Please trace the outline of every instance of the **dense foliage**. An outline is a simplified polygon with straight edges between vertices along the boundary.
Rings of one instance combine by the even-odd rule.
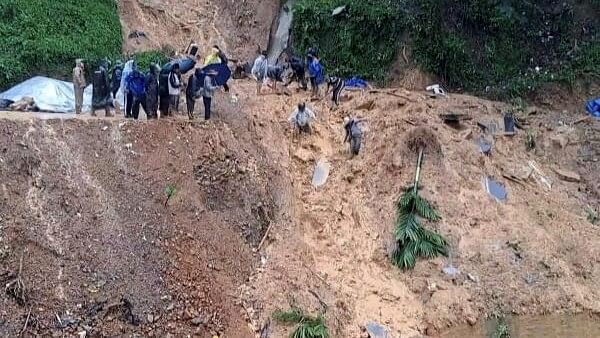
[[[402,13],[394,1],[386,0],[300,0],[295,2],[294,8],[293,33],[294,43],[298,52],[303,52],[312,46],[318,46],[323,64],[330,73],[347,76],[353,75],[380,80],[384,79],[390,65],[395,58],[403,25]],[[347,5],[350,10],[332,18],[332,10],[341,5]]]
[[[151,63],[155,63],[161,67],[169,61],[169,55],[172,54],[172,51],[166,50],[151,50],[138,53],[134,54],[133,57],[137,65],[139,70],[146,73],[149,69]]]
[[[298,0],[294,7],[293,37],[295,45],[300,53],[313,44],[319,47],[323,61],[329,72],[344,76],[357,75],[381,81],[395,59],[400,46],[405,43],[412,47],[414,60],[425,70],[438,75],[449,87],[497,97],[524,95],[548,82],[572,83],[577,79],[600,80],[600,24],[594,14],[600,11],[600,0],[577,1],[531,0]],[[332,10],[341,5],[348,5],[348,11],[332,17]]]
[[[83,58],[91,69],[104,57],[115,58],[120,54],[122,45],[122,35],[116,2],[112,0],[62,0],[58,1],[40,0],[2,0],[0,4],[0,88],[5,88],[34,74],[50,74],[55,77],[64,77],[69,78],[76,58]]]

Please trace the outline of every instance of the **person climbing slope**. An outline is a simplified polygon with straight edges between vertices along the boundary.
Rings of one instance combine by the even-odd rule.
[[[328,94],[331,89],[333,89],[332,96],[332,102],[336,107],[339,106],[339,98],[342,92],[345,88],[345,81],[343,78],[337,77],[329,77],[327,80],[327,92]]]
[[[267,51],[262,51],[260,55],[255,59],[251,72],[253,76],[257,82],[257,95],[260,95],[261,93],[262,86],[267,77],[268,68]]]
[[[153,119],[158,119],[159,92],[158,76],[160,69],[155,63],[151,63],[149,71],[145,78],[146,104],[144,108],[148,120]]]
[[[222,51],[218,45],[214,45],[212,50],[217,52],[218,59],[220,60],[220,63],[226,66],[228,66],[228,59],[224,52]],[[225,92],[229,92],[229,87],[227,83],[224,83],[223,86],[223,90],[224,88]]]
[[[287,63],[290,68],[292,73],[288,80],[288,81],[283,85],[287,87],[294,81],[298,83],[303,90],[307,90],[307,85],[305,75],[306,69],[304,61],[300,57],[292,56],[287,60]]]
[[[171,71],[169,75],[168,81],[170,101],[170,108],[169,115],[172,115],[174,112],[177,113],[179,112],[179,99],[181,84],[181,75],[179,63],[175,63],[173,66]]]
[[[362,137],[362,131],[359,124],[360,122],[359,118],[349,117],[344,117],[344,124],[345,134],[344,143],[349,142],[350,146],[350,152],[352,157],[358,155],[360,150]]]
[[[73,81],[75,101],[75,114],[81,114],[83,103],[83,94],[86,84],[84,72],[84,64],[82,59],[77,59],[75,68],[73,70]]]
[[[298,104],[297,108],[293,111],[288,120],[298,132],[299,133],[305,132],[310,134],[312,132],[311,123],[316,117],[315,113],[311,109],[307,108],[304,102]]]
[[[308,69],[308,73],[310,81],[311,87],[311,95],[316,98],[319,94],[319,85],[323,82],[324,78],[323,69],[322,65],[320,64],[320,60],[314,55],[309,53],[307,56]]]

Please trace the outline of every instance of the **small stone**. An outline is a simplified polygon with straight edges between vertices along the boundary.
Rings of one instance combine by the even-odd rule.
[[[152,314],[148,314],[147,317],[148,324],[149,323],[153,323],[154,319],[154,316]]]
[[[467,316],[466,320],[469,325],[473,326],[477,323],[477,319],[473,316],[469,315],[471,316]]]
[[[472,282],[479,283],[479,279],[478,277],[473,275],[469,273],[467,275],[468,279],[472,281]]]
[[[85,338],[87,336],[87,332],[85,331],[81,331],[77,333],[79,338]]]
[[[191,324],[195,326],[199,326],[204,324],[204,320],[199,315],[191,320]]]
[[[566,147],[568,145],[569,141],[567,137],[563,135],[556,135],[550,138],[550,139],[553,145],[554,145],[561,148],[562,149]]]
[[[170,303],[166,308],[166,311],[172,311],[174,309],[175,305],[174,303]]]

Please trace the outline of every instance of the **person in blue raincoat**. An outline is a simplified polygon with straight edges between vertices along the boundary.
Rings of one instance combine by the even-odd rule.
[[[132,66],[132,71],[127,75],[126,82],[126,90],[132,99],[132,116],[126,116],[126,118],[133,118],[137,120],[139,116],[139,110],[141,105],[145,112],[148,112],[146,105],[146,97],[145,84],[146,80],[144,75],[137,69],[137,66],[134,62]]]

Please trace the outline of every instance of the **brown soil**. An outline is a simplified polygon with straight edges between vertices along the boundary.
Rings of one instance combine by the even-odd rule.
[[[270,29],[279,9],[280,1],[229,1],[198,1],[194,0],[180,1],[169,0],[165,1],[149,0],[120,0],[119,5],[124,37],[124,49],[126,53],[158,48],[168,46],[182,53],[192,39],[200,45],[201,56],[206,55],[214,44],[218,45],[227,53],[230,58],[246,61],[252,60],[256,56],[257,46],[267,47]],[[144,32],[147,37],[129,38],[129,34],[134,31]]]

